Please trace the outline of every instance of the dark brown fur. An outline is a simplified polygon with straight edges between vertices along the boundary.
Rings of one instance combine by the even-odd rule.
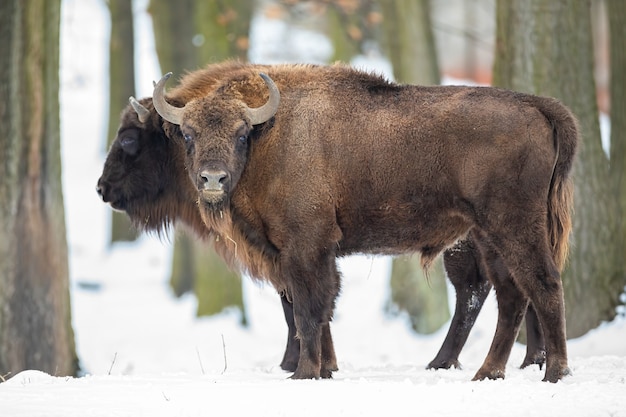
[[[421,252],[424,266],[469,231],[486,265],[500,265],[490,277],[496,289],[499,307],[498,327],[491,350],[475,379],[500,377],[529,300],[533,304],[545,333],[548,354],[545,380],[555,381],[568,374],[560,267],[565,256],[570,225],[571,185],[568,179],[577,140],[576,122],[570,112],[555,100],[490,88],[401,86],[345,67],[279,66],[266,69],[281,91],[281,103],[274,119],[253,128],[247,118],[244,106],[257,107],[267,101],[267,89],[254,66],[231,73],[215,91],[187,103],[180,129],[188,139],[187,171],[199,188],[198,202],[204,223],[217,235],[216,247],[226,259],[258,278],[267,280],[292,299],[301,352],[294,378],[330,376],[322,343],[339,289],[339,277],[334,258],[358,252],[390,254]],[[200,172],[218,167],[229,173],[227,192],[221,200],[203,198]],[[249,137],[244,147],[235,143],[241,135]],[[179,126],[165,126],[171,137]]]

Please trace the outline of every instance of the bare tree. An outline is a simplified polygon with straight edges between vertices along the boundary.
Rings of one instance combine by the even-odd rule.
[[[78,367],[71,322],[68,259],[61,178],[59,105],[59,48],[60,0],[8,0],[0,2],[0,55],[4,58],[0,69],[0,93],[3,98],[0,103],[0,159],[2,163],[0,190],[0,374],[4,378],[26,369],[36,369],[56,375],[75,375]]]
[[[621,239],[618,243],[618,253],[625,254],[626,250],[626,75],[624,70],[626,66],[626,2],[619,0],[607,0],[609,22],[610,50],[610,112],[611,120],[610,175],[613,182],[613,188],[612,192],[618,199],[618,210],[616,216]],[[622,269],[621,284],[626,285],[625,271]]]
[[[109,73],[110,77],[109,90],[109,120],[107,140],[107,149],[115,138],[119,123],[119,116],[128,103],[128,97],[135,94],[135,86],[134,75],[135,71],[134,58],[134,39],[132,5],[132,0],[107,0],[111,18],[111,28],[109,46]],[[112,211],[111,234],[111,242],[135,240],[138,234],[131,224],[126,214]]]
[[[431,20],[430,7],[430,0],[378,0],[382,10],[385,45],[384,49],[393,64],[394,77],[401,82],[427,85],[440,84],[440,75]]]

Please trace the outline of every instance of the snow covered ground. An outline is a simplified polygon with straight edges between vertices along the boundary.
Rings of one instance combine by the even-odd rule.
[[[524,356],[524,346],[516,345],[510,358],[506,380],[470,382],[485,356],[495,328],[496,308],[493,296],[488,300],[461,356],[463,370],[429,371],[424,369],[442,343],[448,325],[429,337],[413,334],[406,319],[385,317],[383,309],[388,297],[389,258],[351,257],[340,261],[345,280],[332,327],[340,368],[333,380],[293,381],[278,367],[286,341],[286,330],[278,297],[271,288],[245,280],[243,289],[250,326],[240,327],[238,313],[231,311],[212,318],[196,318],[194,297],[173,298],[166,284],[172,243],[145,236],[135,243],[107,247],[109,208],[100,201],[94,190],[103,164],[107,101],[107,13],[103,2],[95,0],[64,0],[62,19],[62,55],[61,84],[64,185],[71,273],[74,330],[81,364],[87,376],[80,378],[57,377],[37,371],[24,371],[0,385],[0,415],[10,417],[59,416],[204,416],[209,415],[302,416],[460,415],[503,416],[601,416],[626,417],[626,319],[620,318],[568,343],[572,376],[556,384],[541,383],[544,373],[537,368],[517,369]],[[161,76],[154,57],[146,13],[140,10],[139,61],[138,96],[151,94],[151,81]]]

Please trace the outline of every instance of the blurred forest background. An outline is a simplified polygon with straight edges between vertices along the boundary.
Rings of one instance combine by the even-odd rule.
[[[435,85],[443,82],[488,84],[536,94],[557,97],[572,109],[580,121],[582,140],[574,169],[575,193],[575,216],[569,261],[563,274],[567,311],[568,338],[580,336],[623,311],[626,276],[626,107],[626,2],[619,0],[196,0],[149,0],[147,9],[152,19],[157,54],[162,72],[172,71],[176,76],[227,59],[268,63],[291,62],[331,63],[339,60],[357,65],[365,60],[378,62],[396,82]],[[3,165],[0,195],[0,376],[26,369],[37,369],[57,374],[75,374],[77,363],[70,320],[67,260],[62,193],[60,182],[58,76],[60,0],[5,0],[0,5],[0,55],[5,63],[0,70],[0,155]],[[247,321],[241,288],[242,277],[228,270],[214,251],[183,230],[176,230],[170,285],[177,296],[191,292],[198,298],[198,315],[213,315],[232,305],[241,310],[242,325]],[[416,256],[393,259],[388,314],[407,314],[416,333],[435,332],[450,319],[444,268],[440,261],[425,278]],[[135,40],[134,22],[138,0],[104,0],[110,12],[110,62],[109,142],[115,138],[120,115],[130,95],[136,95]],[[302,45],[295,55],[292,48],[269,48],[266,34],[254,29],[259,18],[279,25],[282,42]],[[135,240],[136,234],[124,214],[112,213],[111,242]],[[610,116],[610,146],[601,142],[599,114]]]

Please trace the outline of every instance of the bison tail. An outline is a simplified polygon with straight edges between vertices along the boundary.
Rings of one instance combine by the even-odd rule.
[[[555,183],[552,188],[548,203],[548,226],[550,243],[554,260],[560,272],[564,267],[568,252],[568,245],[569,237],[572,227],[571,214],[573,203],[573,185],[570,179],[566,179]]]
[[[548,197],[548,230],[550,243],[554,260],[559,270],[563,270],[568,252],[569,236],[572,228],[573,196],[573,183],[570,177],[570,173],[573,163],[579,138],[579,132],[577,120],[568,108],[555,99],[544,99],[538,108],[551,123],[553,127],[554,145],[557,153]]]

